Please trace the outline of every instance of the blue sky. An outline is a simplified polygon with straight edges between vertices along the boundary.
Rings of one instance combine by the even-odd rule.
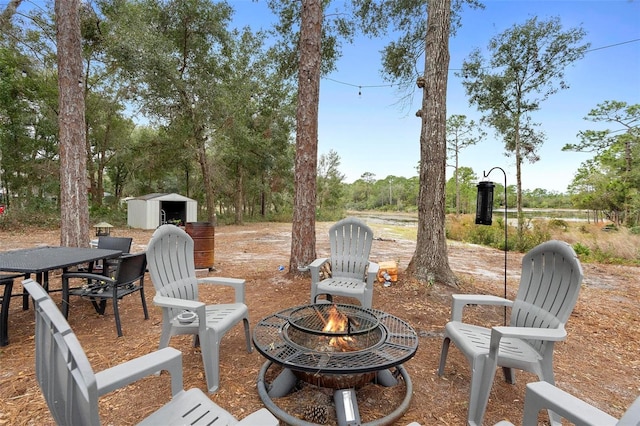
[[[640,1],[617,0],[545,1],[519,0],[485,0],[485,10],[464,10],[462,17],[462,27],[450,42],[451,70],[459,69],[473,48],[485,49],[490,39],[515,24],[521,24],[534,15],[542,19],[559,16],[564,29],[581,26],[588,32],[584,41],[591,42],[591,49],[582,60],[566,70],[566,78],[571,88],[559,92],[543,103],[533,119],[547,135],[546,141],[539,152],[541,160],[536,163],[523,165],[523,188],[528,189],[540,188],[561,192],[566,190],[580,164],[593,155],[560,151],[565,144],[577,142],[576,135],[581,130],[603,128],[597,124],[584,120],[588,112],[598,104],[606,100],[624,101],[630,104],[640,104]],[[353,182],[366,172],[374,173],[377,180],[389,175],[409,177],[417,175],[416,166],[419,159],[420,120],[414,114],[420,108],[421,94],[416,90],[411,105],[398,105],[398,92],[380,77],[381,61],[380,52],[391,38],[372,39],[360,36],[351,45],[345,44],[336,70],[321,81],[319,114],[319,155],[335,150],[341,158],[340,170],[346,177],[346,182]],[[514,159],[505,156],[502,142],[488,129],[488,136],[481,144],[462,150],[460,166],[471,167],[479,178],[496,165],[507,171],[507,184],[516,184]],[[273,19],[263,1],[229,0],[236,10],[235,21],[240,26],[264,27]],[[468,102],[460,79],[450,70],[447,106],[447,115],[462,114],[477,121],[481,115]],[[505,177],[498,171],[493,171],[489,179],[502,183]]]
[[[528,189],[540,188],[561,192],[566,190],[581,163],[590,158],[592,154],[560,151],[565,144],[578,142],[576,136],[580,130],[610,128],[583,119],[590,110],[606,100],[615,100],[635,104],[640,103],[640,0],[484,0],[485,10],[463,10],[462,26],[450,41],[451,56],[448,88],[447,115],[462,114],[478,122],[481,116],[473,106],[469,106],[461,81],[454,73],[474,48],[485,49],[490,39],[516,24],[521,24],[535,15],[542,19],[559,16],[564,29],[582,26],[587,32],[585,41],[591,43],[591,51],[581,60],[566,70],[566,79],[571,87],[551,96],[532,117],[546,135],[546,140],[539,152],[541,160],[533,164],[523,163],[523,188]],[[381,50],[392,38],[371,39],[363,36],[355,39],[353,44],[344,44],[336,70],[321,81],[319,113],[319,155],[335,150],[341,158],[340,170],[346,177],[346,182],[353,182],[366,172],[374,173],[377,180],[390,175],[408,177],[417,176],[416,168],[419,158],[420,121],[414,114],[420,108],[421,94],[416,88],[412,103],[399,105],[399,93],[381,78]],[[471,167],[479,178],[495,166],[506,170],[508,185],[516,184],[514,158],[504,156],[503,143],[487,128],[488,135],[484,142],[461,151],[460,166]],[[234,25],[267,28],[274,19],[264,0],[228,0],[235,10]],[[505,180],[501,172],[495,170],[488,178],[501,183]],[[29,0],[22,5],[26,8],[39,3],[43,0]],[[454,169],[448,168],[448,177]]]

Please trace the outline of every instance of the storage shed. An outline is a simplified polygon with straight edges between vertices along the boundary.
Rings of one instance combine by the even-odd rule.
[[[187,197],[174,193],[167,194],[163,193],[153,193],[143,196],[134,198],[127,200],[128,215],[128,225],[134,228],[149,229],[154,229],[163,224],[179,221],[183,224],[197,221],[197,202]]]

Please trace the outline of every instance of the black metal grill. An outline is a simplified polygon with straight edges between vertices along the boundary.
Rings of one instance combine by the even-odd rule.
[[[318,339],[328,339],[335,336],[332,332],[327,336],[323,336],[317,331],[320,323],[309,324],[311,315],[316,315],[317,309],[323,311],[328,309],[329,303],[289,308],[266,317],[255,326],[253,338],[256,349],[268,359],[291,370],[308,372],[318,374],[353,374],[377,371],[400,365],[414,356],[418,346],[417,334],[407,322],[385,312],[373,309],[365,309],[349,305],[338,305],[338,308],[346,310],[360,326],[353,334],[356,342],[352,344],[355,349],[344,352],[334,352],[318,344]]]
[[[376,316],[369,310],[354,305],[334,304],[320,303],[322,304],[307,305],[294,309],[289,316],[289,324],[294,328],[303,332],[327,336],[349,336],[362,334],[370,332],[378,327],[379,322]],[[332,316],[342,319],[346,322],[345,330],[326,329],[327,323]]]

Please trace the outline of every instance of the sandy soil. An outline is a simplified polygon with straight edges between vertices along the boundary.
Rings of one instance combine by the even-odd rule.
[[[419,347],[415,357],[404,364],[414,386],[410,409],[394,424],[405,425],[414,420],[424,425],[464,425],[466,417],[470,375],[467,360],[452,346],[443,378],[436,375],[444,326],[450,316],[450,295],[455,292],[502,295],[504,280],[504,252],[452,241],[448,247],[450,264],[463,283],[457,290],[439,284],[425,288],[407,280],[402,273],[415,250],[415,243],[381,223],[370,223],[376,235],[371,257],[375,261],[399,261],[400,280],[391,287],[375,286],[374,307],[391,313],[409,322],[419,334]],[[569,338],[556,346],[555,369],[557,385],[615,416],[619,417],[640,393],[639,321],[640,289],[639,268],[583,263],[585,278],[578,303],[567,325]],[[208,275],[246,278],[247,284],[246,301],[249,307],[252,326],[261,318],[284,308],[309,303],[309,278],[291,278],[279,265],[288,265],[291,224],[261,223],[242,226],[220,226],[215,231],[215,270]],[[120,305],[124,337],[117,338],[111,306],[104,316],[98,316],[89,302],[78,298],[72,301],[69,320],[96,371],[157,349],[161,325],[160,310],[152,305],[153,287],[148,279],[145,285],[151,319],[144,321],[139,297],[126,297]],[[54,423],[34,379],[33,311],[22,311],[20,298],[14,298],[10,307],[9,345],[0,349],[0,424],[40,425]],[[256,380],[264,359],[256,350],[249,354],[244,350],[242,326],[237,326],[224,337],[221,347],[221,389],[210,397],[240,419],[263,405],[256,390]],[[100,414],[104,425],[133,425],[168,400],[170,394],[168,375],[148,378],[100,398]],[[488,426],[504,418],[520,425],[526,383],[537,379],[533,374],[518,372],[516,385],[507,384],[497,375],[490,395],[485,422]],[[403,384],[390,388],[368,385],[358,392],[358,402],[363,422],[370,422],[389,412],[404,394]],[[311,407],[325,407],[329,414],[328,424],[336,424],[327,392],[304,385],[299,393],[276,402],[291,414],[300,416]],[[171,345],[183,351],[184,387],[206,389],[199,348],[192,347],[190,338],[179,336],[171,339]],[[59,244],[59,231],[26,230],[18,232],[0,232],[2,250]],[[502,325],[502,311],[476,307],[469,312],[468,319],[487,325]],[[111,235],[134,237],[132,252],[144,250],[153,231],[115,229]],[[508,295],[513,298],[517,289],[521,254],[508,253]],[[328,254],[327,223],[317,223],[317,248],[319,256]],[[209,303],[231,300],[231,293],[202,289],[201,299]],[[53,274],[52,288],[59,284],[59,275]],[[546,416],[543,412],[539,421],[546,425]],[[51,295],[59,303],[59,292]],[[17,284],[15,293],[23,290]]]

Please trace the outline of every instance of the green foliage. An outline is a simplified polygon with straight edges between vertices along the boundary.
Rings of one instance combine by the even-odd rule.
[[[620,264],[625,263],[616,254],[611,248],[596,247],[591,253],[589,257],[588,256],[589,261],[597,263],[614,264]]]
[[[564,31],[558,17],[544,21],[533,16],[522,24],[517,24],[492,38],[488,45],[489,59],[485,59],[481,50],[477,48],[463,61],[462,70],[457,74],[464,79],[462,83],[471,103],[483,113],[482,122],[494,128],[503,139],[506,153],[514,156],[517,174],[521,174],[522,163],[526,160],[532,163],[540,160],[537,153],[545,138],[544,133],[536,128],[540,125],[531,121],[531,114],[540,109],[541,103],[559,90],[569,87],[564,80],[564,69],[583,57],[590,44],[580,44],[586,33],[582,28],[575,28]],[[518,233],[525,232],[519,215],[518,220]],[[517,211],[522,212],[522,197],[518,197]],[[522,192],[521,182],[518,182],[517,192],[520,196]]]
[[[530,222],[520,238],[512,227],[509,227],[507,247],[509,251],[526,252],[543,242],[552,239],[559,239],[571,243],[582,262],[592,262],[612,264],[640,264],[640,242],[632,231],[625,228],[620,228],[619,232],[603,234],[598,224],[591,224],[568,222],[566,230],[553,225],[554,219],[537,219]],[[474,215],[447,215],[446,234],[448,239],[467,242],[491,247],[504,250],[504,229],[502,225],[502,220],[495,220],[492,226],[474,225]]]
[[[634,226],[629,229],[630,233],[634,235],[640,235],[640,226]]]
[[[476,244],[503,249],[504,247],[504,232],[502,228],[497,226],[491,226],[475,225],[474,227],[470,228],[465,240],[465,241]]]
[[[597,123],[609,123],[615,130],[585,130],[580,132],[578,136],[580,140],[578,144],[566,144],[562,150],[581,152],[594,152],[596,156],[581,165],[569,189],[575,201],[582,208],[593,210],[607,211],[613,219],[629,226],[636,225],[639,215],[632,213],[640,210],[640,199],[637,188],[640,187],[640,126],[640,104],[629,104],[618,101],[605,101],[590,111],[585,119]]]
[[[116,227],[127,227],[127,214],[126,210],[121,210],[107,206],[103,205],[101,206],[94,206],[90,207],[89,212],[91,224],[92,223],[106,222]]]
[[[545,229],[540,229],[535,227],[531,230],[529,229],[523,232],[521,238],[516,238],[515,243],[513,249],[520,252],[526,252],[543,242],[547,241],[551,239],[551,234]]]
[[[58,228],[60,221],[60,212],[54,202],[40,199],[35,199],[27,206],[7,209],[4,214],[0,215],[0,228],[5,230],[18,231],[27,228]]]
[[[589,256],[591,251],[588,246],[585,245],[579,242],[575,242],[572,246],[574,250],[579,257],[585,257]]]
[[[462,241],[505,250],[505,240],[504,223],[502,218],[496,219],[491,226],[479,225],[474,224],[474,215],[466,215],[454,216],[448,215],[446,225],[447,239]],[[523,232],[522,237],[518,238],[517,234],[512,227],[508,227],[507,232],[507,251],[513,250],[521,252],[525,252],[539,244],[550,239],[552,235],[545,220],[541,221],[536,221]]]
[[[568,224],[565,220],[559,219],[553,219],[549,221],[548,226],[551,228],[560,229],[564,231],[568,230]]]
[[[340,162],[340,158],[337,152],[330,150],[328,154],[321,154],[318,163],[316,183],[316,202],[318,210],[334,210],[338,208],[342,205],[342,199],[344,188],[342,182],[345,177],[339,170]]]
[[[316,220],[322,222],[336,222],[340,220],[346,216],[346,210],[342,209],[326,209],[322,210],[318,210],[316,214]]]
[[[276,212],[270,212],[265,219],[269,221],[285,223],[291,223],[293,215],[291,208],[289,208],[284,210],[280,210]]]

